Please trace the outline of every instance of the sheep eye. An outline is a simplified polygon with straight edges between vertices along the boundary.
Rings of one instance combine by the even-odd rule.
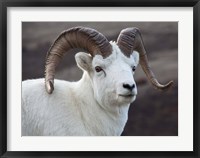
[[[136,67],[134,65],[132,68],[132,71],[135,71],[136,69]]]
[[[96,66],[95,69],[96,72],[99,72],[103,70],[100,66]]]

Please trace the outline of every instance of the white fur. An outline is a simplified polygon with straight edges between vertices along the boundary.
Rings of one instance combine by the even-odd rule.
[[[137,93],[137,86],[131,92],[123,87],[123,83],[131,84],[135,83],[131,66],[137,66],[139,59],[139,54],[134,51],[129,59],[123,55],[117,45],[113,42],[110,43],[113,47],[113,52],[109,57],[104,59],[99,55],[97,55],[93,58],[89,55],[85,53],[78,53],[76,56],[76,60],[78,65],[84,72],[80,81],[76,82],[70,82],[58,80],[55,80],[54,85],[55,88],[52,94],[49,95],[45,90],[44,79],[39,79],[23,81],[22,86],[22,135],[48,135],[61,136],[68,135],[85,136],[89,135],[96,136],[101,135],[108,136],[121,135],[127,120],[128,111],[130,103],[135,100]],[[95,71],[95,66],[100,66],[105,70],[98,73]],[[120,95],[129,95],[130,93],[135,95],[132,97],[124,97]]]

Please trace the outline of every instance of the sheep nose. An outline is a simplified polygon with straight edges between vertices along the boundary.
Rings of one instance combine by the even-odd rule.
[[[133,88],[135,88],[135,84],[132,84],[132,85],[124,83],[123,86],[125,88],[131,91],[132,91]]]

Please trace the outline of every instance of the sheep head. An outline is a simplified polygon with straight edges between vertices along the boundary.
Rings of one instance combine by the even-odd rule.
[[[107,58],[103,58],[100,54],[93,57],[86,53],[80,52],[76,54],[75,58],[78,65],[81,69],[87,72],[91,82],[93,88],[94,96],[95,100],[101,105],[117,105],[128,104],[135,100],[137,93],[137,89],[135,81],[133,76],[135,72],[137,66],[139,62],[139,53],[135,52],[128,57],[122,54],[121,51],[115,42],[110,42],[112,48],[112,52]]]
[[[63,32],[56,40],[51,47],[47,54],[45,74],[45,83],[47,92],[50,94],[53,92],[54,86],[53,84],[55,71],[56,66],[58,65],[65,52],[71,49],[77,48],[81,48],[85,50],[88,54],[84,53],[80,53],[76,54],[76,61],[79,67],[85,71],[87,71],[91,79],[95,97],[97,101],[101,104],[113,104],[113,102],[122,104],[123,103],[131,103],[135,98],[137,94],[137,88],[133,76],[138,63],[141,65],[148,79],[152,84],[155,87],[162,90],[168,89],[172,85],[172,81],[165,85],[161,85],[157,80],[148,63],[147,55],[144,46],[140,32],[137,28],[129,28],[122,30],[116,42],[109,42],[102,34],[95,30],[90,28],[80,27],[75,27]]]

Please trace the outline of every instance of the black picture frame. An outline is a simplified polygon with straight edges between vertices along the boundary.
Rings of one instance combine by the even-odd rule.
[[[0,45],[0,64],[1,62],[0,71],[0,77],[1,75],[0,84],[0,89],[1,93],[0,98],[1,103],[0,106],[0,154],[2,158],[17,157],[57,157],[121,157],[163,157],[161,158],[168,157],[180,157],[195,158],[200,157],[200,151],[199,144],[200,140],[199,119],[200,111],[198,106],[199,102],[198,96],[199,88],[199,82],[200,66],[199,62],[200,60],[200,43],[200,4],[199,0],[139,0],[131,0],[133,1],[125,0],[87,0],[83,1],[79,0],[33,0],[29,1],[23,0],[2,0],[0,3]],[[194,144],[193,143],[194,150],[189,152],[185,151],[155,152],[137,152],[133,151],[125,152],[89,152],[90,151],[84,152],[63,152],[48,152],[44,151],[40,152],[39,151],[35,152],[31,151],[26,152],[20,151],[7,151],[7,8],[10,7],[65,7],[63,6],[74,7],[126,7],[193,7],[193,24],[194,30],[193,35],[194,41],[193,45],[194,49],[193,56],[194,63],[193,66],[194,70],[193,74],[194,74],[193,78],[194,82],[193,91],[194,109],[193,113],[194,123],[193,135],[194,134],[193,140]]]

